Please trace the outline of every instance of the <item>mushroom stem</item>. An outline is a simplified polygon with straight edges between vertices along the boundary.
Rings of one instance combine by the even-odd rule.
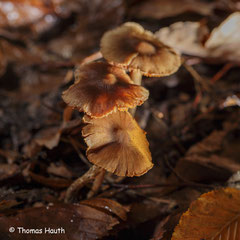
[[[106,172],[105,169],[101,169],[100,173],[97,175],[94,181],[91,189],[87,195],[87,198],[90,198],[94,196],[98,191],[104,179],[105,173]]]
[[[67,190],[65,198],[65,200],[64,200],[66,203],[71,202],[74,197],[81,188],[97,176],[102,169],[103,168],[98,167],[94,165],[84,174],[84,175],[74,181]]]
[[[68,106],[66,107],[65,108],[63,112],[63,123],[66,124],[66,122],[70,121],[72,117],[73,111],[74,111],[73,107]]]
[[[86,57],[82,60],[81,64],[84,64],[95,61],[102,58],[102,54],[99,50],[98,52],[96,52]]]
[[[130,72],[130,76],[133,81],[136,85],[141,85],[142,79],[142,74],[140,70],[139,69],[135,69],[137,70],[134,70]]]
[[[142,75],[140,70],[139,69],[135,69],[137,70],[134,70],[130,72],[130,76],[132,80],[134,83],[134,84],[139,85],[141,85],[142,79]],[[130,114],[133,116],[134,116],[136,111],[136,107],[135,107],[131,109],[129,109]]]

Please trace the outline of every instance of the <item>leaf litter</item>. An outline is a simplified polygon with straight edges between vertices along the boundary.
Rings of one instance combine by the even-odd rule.
[[[176,7],[179,1],[125,1],[121,0],[79,1],[38,1],[4,0],[0,6],[0,68],[0,239],[22,239],[23,235],[9,232],[9,226],[40,229],[47,227],[65,229],[66,234],[48,235],[34,235],[39,239],[94,239],[98,238],[111,239],[185,239],[185,234],[193,239],[207,239],[211,237],[237,236],[236,223],[233,218],[239,215],[234,209],[239,207],[239,190],[224,187],[238,188],[240,166],[239,157],[240,114],[239,105],[240,92],[239,81],[239,46],[240,42],[239,29],[239,1],[194,1],[188,0],[182,2],[180,7]],[[61,97],[62,92],[73,82],[73,71],[86,57],[98,51],[101,37],[105,32],[126,21],[136,21],[150,31],[156,32],[155,36],[181,53],[184,64],[175,75],[161,78],[143,78],[143,84],[150,92],[150,99],[136,111],[136,119],[147,133],[155,167],[143,176],[136,178],[120,178],[107,173],[98,191],[94,192],[90,183],[86,184],[76,196],[73,203],[64,203],[67,188],[76,179],[86,173],[90,166],[85,154],[86,146],[81,135],[82,123],[82,114],[75,110],[67,108]],[[24,239],[33,239],[31,235],[24,234]],[[94,196],[88,199],[91,190]]]

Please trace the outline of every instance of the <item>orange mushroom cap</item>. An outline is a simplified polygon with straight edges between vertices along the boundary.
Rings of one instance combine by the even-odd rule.
[[[131,115],[127,112],[122,112],[118,111],[103,118],[93,119],[86,115],[85,115],[83,121],[88,124],[82,129],[82,134],[85,139],[86,144],[88,145],[87,154],[89,161],[96,165],[105,169],[110,172],[120,176],[126,176],[130,177],[142,175],[152,168],[153,164],[152,163],[151,154],[149,150],[149,144],[146,138],[145,133],[138,125]]]
[[[111,63],[116,65],[120,65],[127,68],[131,71],[134,70],[139,69],[143,75],[155,77],[166,76],[171,74],[177,71],[181,64],[181,59],[179,55],[171,48],[165,45],[156,38],[151,32],[146,30],[140,25],[136,23],[132,22],[128,22],[113,30],[106,32],[103,36],[101,40],[101,50],[103,57]]]
[[[75,107],[89,115],[96,118],[105,116],[114,111],[119,110],[126,110],[135,107],[136,105],[140,105],[148,98],[149,94],[148,90],[143,87],[134,84],[130,78],[123,69],[103,62],[92,62],[81,66],[75,73],[76,80],[75,83],[63,92],[63,100],[70,106]]]

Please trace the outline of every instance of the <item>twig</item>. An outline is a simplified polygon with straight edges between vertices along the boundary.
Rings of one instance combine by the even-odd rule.
[[[185,179],[175,171],[175,170],[170,164],[166,156],[164,158],[165,162],[167,165],[167,166],[174,174],[178,179],[184,182],[189,182],[189,181]]]
[[[194,82],[195,88],[197,93],[193,103],[193,106],[196,107],[198,105],[202,98],[202,94],[203,90],[209,92],[210,90],[208,83],[201,77],[193,67],[185,63],[183,63],[183,65],[185,68],[192,76],[195,81]]]
[[[186,182],[182,183],[174,183],[156,184],[141,184],[137,185],[131,184],[111,184],[112,187],[120,188],[125,190],[128,189],[136,189],[153,188],[170,187],[185,187],[189,186],[194,187],[213,188],[215,188],[215,186],[211,185],[204,184],[200,184],[192,182]]]
[[[210,81],[211,83],[215,83],[217,81],[221,78],[222,78],[222,76],[226,74],[234,65],[233,63],[226,63],[228,64],[224,65],[224,67],[214,75]]]
[[[174,200],[170,199],[157,198],[155,197],[145,196],[145,195],[135,191],[131,189],[130,188],[129,193],[135,194],[133,195],[139,196],[143,198],[147,199],[153,202],[167,204],[171,205],[172,207],[176,206],[176,202]]]
[[[193,67],[185,63],[183,63],[183,65],[187,71],[191,74],[195,81],[205,89],[203,90],[209,91],[210,89],[209,90],[209,85],[207,83],[198,73]]]

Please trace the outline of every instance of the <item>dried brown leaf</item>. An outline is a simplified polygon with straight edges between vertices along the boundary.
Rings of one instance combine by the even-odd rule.
[[[175,227],[179,221],[181,215],[180,213],[175,211],[173,214],[169,215],[160,222],[156,227],[154,231],[154,232],[153,236],[151,240],[165,240],[170,238]]]
[[[214,191],[204,194],[197,200],[193,202],[190,206],[189,210],[183,214],[178,225],[176,227],[171,240],[183,240],[187,239],[192,240],[199,240],[203,239],[208,240],[215,240],[219,239],[224,240],[236,240],[240,238],[240,226],[238,223],[240,219],[240,190],[235,189],[231,188],[227,188]]]
[[[16,200],[4,200],[0,202],[0,213],[5,211],[17,205],[19,205],[19,201],[18,203]]]
[[[1,58],[0,65],[0,77],[4,74],[7,64],[7,60],[5,56],[4,55],[1,44],[0,42],[0,60]]]
[[[224,141],[227,135],[231,130],[231,128],[227,130],[218,130],[214,131],[207,137],[200,142],[191,147],[188,151],[184,159],[185,160],[201,164],[210,167],[214,166],[216,167],[225,169],[232,173],[236,172],[240,170],[240,166],[239,162],[235,158],[235,154],[239,152],[238,146],[234,146],[231,142],[226,145]],[[234,155],[229,153],[225,154],[225,153],[228,148],[234,148]],[[234,130],[234,123],[232,127],[233,132]]]
[[[15,161],[19,156],[18,152],[10,150],[2,149],[0,147],[0,156],[4,157],[7,161],[10,165],[11,164],[15,162]]]
[[[78,61],[82,58],[90,54],[99,42],[101,37],[104,32],[121,23],[123,16],[125,10],[123,4],[123,0],[93,0],[91,1],[71,1],[73,4],[73,8],[77,13],[77,23],[67,32],[60,38],[51,41],[48,47],[54,52],[65,58]],[[66,5],[66,8],[68,8],[69,0],[65,1]]]
[[[171,17],[182,13],[189,12],[195,12],[203,15],[207,15],[211,14],[212,11],[214,6],[214,3],[209,3],[197,0],[181,0],[183,1],[175,0],[170,0],[172,1],[166,0],[146,0],[148,1],[143,1],[136,6],[134,6],[130,14],[137,18],[146,18],[161,19],[167,17]]]
[[[184,180],[187,182],[204,182],[211,183],[216,181],[221,182],[225,182],[234,173],[240,170],[239,155],[239,141],[237,137],[239,129],[239,121],[233,120],[233,118],[229,116],[229,120],[224,123],[224,130],[215,130],[206,137],[201,141],[193,145],[189,149],[186,153],[185,156],[178,161],[174,169],[174,173],[169,176],[167,183],[174,184],[179,183],[179,176],[182,182]],[[163,188],[162,192],[166,194],[177,188],[175,187]]]
[[[57,146],[58,146],[60,139],[61,135],[66,133],[67,134],[68,134],[74,129],[80,126],[81,122],[81,119],[74,119],[74,120],[66,122],[63,122],[61,126],[57,127],[52,127],[46,128],[38,132],[33,140],[33,144],[35,143],[39,146],[44,147],[42,146],[46,147],[51,150],[52,149]]]
[[[52,127],[50,128],[45,129],[41,131],[40,131],[34,140],[39,146],[44,146],[48,148],[48,149],[52,149],[58,145],[60,139],[61,133],[60,128],[58,127]]]
[[[18,173],[19,171],[19,166],[15,164],[0,164],[0,180],[6,179]]]
[[[55,175],[58,176],[65,178],[69,178],[68,179],[72,178],[73,175],[71,171],[69,170],[68,169],[65,165],[57,165],[53,163],[52,162],[48,168],[47,167],[47,172]]]
[[[5,73],[5,69],[8,63],[17,62],[21,62],[21,65],[28,65],[42,61],[41,56],[31,52],[28,48],[28,50],[25,48],[16,44],[14,44],[9,41],[5,40],[1,38],[0,41],[0,60],[1,58],[0,65],[0,76]],[[1,26],[1,22],[0,24]]]
[[[64,83],[65,70],[48,71],[44,72],[39,72],[39,71],[28,68],[25,69],[26,73],[23,75],[21,75],[20,87],[19,91],[16,92],[16,97],[18,97],[21,99],[31,100],[33,98],[44,93],[52,92],[53,91],[59,87]],[[18,60],[22,62],[24,58],[20,59]],[[21,68],[20,71],[22,71]],[[29,58],[28,61],[30,60]]]
[[[53,6],[52,4],[48,4],[47,1],[33,0],[4,0],[0,2],[0,27],[17,27],[33,23],[39,20],[48,14],[54,12]]]
[[[127,219],[127,214],[126,216],[127,209],[125,208],[117,202],[110,199],[102,198],[95,198],[93,199],[81,201],[82,204],[90,206],[95,208],[104,210],[111,213],[112,214],[114,214],[120,218],[120,219],[125,220]]]
[[[70,240],[68,239],[74,240],[85,239],[89,240],[94,239],[98,239],[108,234],[108,231],[119,222],[116,218],[100,210],[81,204],[59,204],[54,206],[35,208],[30,208],[20,212],[15,216],[8,217],[4,216],[0,216],[0,239],[19,240],[31,240],[36,237],[40,240]],[[42,229],[42,234],[19,234],[18,227],[22,227],[25,229]],[[61,228],[66,232],[52,234],[44,233],[46,228],[56,229]],[[14,233],[9,233],[9,227],[13,227],[16,229]]]
[[[60,189],[68,187],[71,185],[72,181],[68,179],[59,178],[47,177],[37,174],[34,173],[30,171],[29,174],[32,179],[36,182],[40,183],[42,185],[50,187],[56,189]]]

